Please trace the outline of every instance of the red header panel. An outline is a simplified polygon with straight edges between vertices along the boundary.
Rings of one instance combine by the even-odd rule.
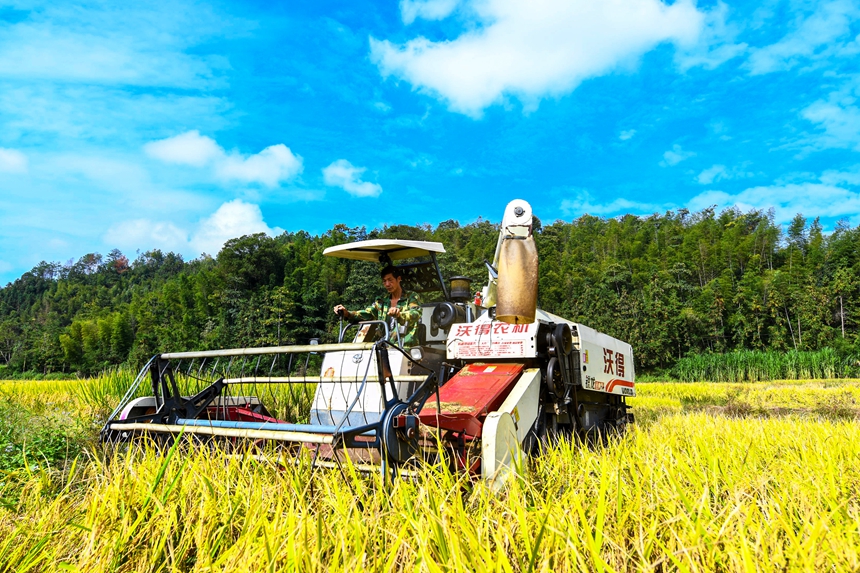
[[[441,409],[437,409],[436,400],[432,396],[420,413],[419,418],[422,423],[444,429],[463,432],[476,437],[480,435],[483,422],[487,414],[497,409],[507,396],[523,369],[523,364],[497,364],[474,363],[466,366],[440,388]]]

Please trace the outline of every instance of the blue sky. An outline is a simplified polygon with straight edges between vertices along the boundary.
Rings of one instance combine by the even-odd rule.
[[[772,208],[782,224],[798,213],[820,218],[827,229],[843,218],[860,225],[860,1],[661,2],[657,0],[438,0],[196,3],[177,0],[162,3],[0,2],[0,285],[44,260],[61,262],[118,247],[129,256],[154,248],[181,252],[188,260],[204,252],[215,254],[226,239],[248,233],[306,230],[318,234],[341,222],[353,227],[498,219],[509,199],[526,198],[543,221],[571,220],[585,213],[607,216],[738,205],[742,210]]]

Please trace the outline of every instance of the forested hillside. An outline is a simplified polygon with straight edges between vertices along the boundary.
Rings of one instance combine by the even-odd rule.
[[[670,367],[677,359],[691,353],[724,352],[735,349],[812,350],[830,346],[845,354],[853,353],[858,335],[860,276],[860,229],[841,224],[826,237],[817,220],[809,221],[798,215],[784,233],[768,213],[735,211],[690,213],[685,210],[660,215],[606,219],[586,215],[572,222],[557,221],[536,231],[540,260],[540,307],[631,342],[639,371]],[[485,220],[463,226],[451,219],[434,228],[399,225],[371,231],[339,225],[319,237],[300,231],[271,238],[263,234],[231,239],[216,256],[187,261],[172,253],[149,251],[130,260],[116,249],[107,255],[87,254],[74,264],[42,263],[0,291],[0,366],[11,372],[91,372],[126,361],[136,366],[158,351],[201,349],[302,342],[314,337],[332,338],[335,329],[334,304],[360,305],[381,293],[375,265],[321,256],[324,247],[361,239],[390,237],[442,241],[448,251],[440,260],[445,277],[461,273],[473,278],[477,289],[487,280],[482,260],[492,256],[499,229]]]

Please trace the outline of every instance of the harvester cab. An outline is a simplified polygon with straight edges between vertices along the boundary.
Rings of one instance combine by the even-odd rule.
[[[402,402],[408,401],[429,374],[439,381],[445,352],[445,336],[454,316],[470,316],[475,312],[461,301],[453,302],[438,265],[437,254],[445,252],[443,245],[437,242],[381,239],[373,239],[330,247],[322,253],[328,256],[394,266],[399,272],[403,290],[422,294],[435,293],[442,298],[441,302],[423,304],[416,345],[406,348],[400,343],[405,327],[392,319],[388,321],[360,321],[354,324],[340,323],[338,341],[342,343],[349,339],[354,343],[383,340],[388,342],[385,352],[387,363],[382,366],[377,362],[378,351],[370,350],[355,352],[346,350],[329,352],[324,357],[321,370],[324,378],[355,378],[358,382],[345,382],[341,384],[322,384],[317,387],[310,414],[311,423],[338,424],[343,420],[353,424],[380,420],[386,408],[386,396],[379,385],[361,386],[368,374],[376,375],[381,366],[394,378],[391,395]],[[348,409],[354,400],[357,407]]]
[[[469,277],[451,277],[446,285],[436,256],[445,252],[442,243],[383,239],[363,241],[327,248],[324,255],[399,267],[404,290],[432,294],[423,305],[416,344],[406,349],[400,342],[398,324],[380,320],[340,326],[337,343],[165,353],[152,357],[102,429],[102,441],[113,443],[144,439],[171,444],[177,437],[200,442],[215,442],[230,450],[259,449],[272,442],[284,456],[308,453],[316,465],[338,466],[348,459],[360,469],[407,472],[418,462],[441,463],[501,485],[527,458],[560,437],[588,439],[622,431],[631,419],[625,397],[636,395],[631,345],[537,308],[538,258],[529,203],[515,199],[506,208],[492,262],[486,261],[488,279],[479,297],[472,298]]]

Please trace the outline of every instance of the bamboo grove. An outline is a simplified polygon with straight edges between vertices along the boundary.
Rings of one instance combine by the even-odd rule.
[[[829,347],[837,377],[856,364],[860,313],[860,230],[840,221],[832,232],[824,233],[818,220],[798,216],[785,228],[775,223],[773,213],[705,210],[695,213],[682,210],[644,217],[631,216],[609,219],[586,215],[574,220],[543,224],[536,232],[540,257],[540,307],[631,342],[639,372],[668,371],[680,361],[685,371],[707,371],[707,364],[688,361],[700,355],[745,352],[817,352]],[[442,241],[448,251],[440,260],[445,276],[470,275],[476,289],[487,280],[483,260],[492,256],[498,231],[495,225],[483,219],[465,226],[451,219],[435,227],[398,225],[372,230],[337,225],[321,236],[295,230],[273,238],[260,234],[230,239],[218,254],[185,261],[179,255],[153,250],[129,259],[116,249],[105,256],[92,253],[65,264],[43,262],[0,290],[0,368],[7,376],[29,371],[45,375],[53,372],[91,373],[122,362],[136,365],[158,351],[279,344],[333,337],[337,321],[330,309],[339,302],[358,307],[381,293],[375,268],[370,264],[322,257],[324,247],[355,240],[390,237]]]

